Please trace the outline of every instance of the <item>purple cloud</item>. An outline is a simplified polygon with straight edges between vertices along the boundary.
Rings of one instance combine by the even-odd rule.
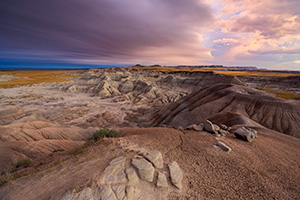
[[[1,0],[0,5],[0,52],[31,52],[32,56],[27,59],[32,59],[42,54],[47,58],[47,54],[56,55],[58,60],[80,61],[87,62],[131,62],[135,63],[137,55],[143,62],[168,61],[175,56],[196,60],[207,58],[207,49],[195,44],[200,42],[197,33],[201,32],[201,27],[210,23],[214,20],[212,12],[208,6],[196,0],[185,1],[181,0],[131,0],[127,1],[117,0],[44,0],[28,0],[24,1],[14,0]],[[173,56],[168,55],[169,50]]]

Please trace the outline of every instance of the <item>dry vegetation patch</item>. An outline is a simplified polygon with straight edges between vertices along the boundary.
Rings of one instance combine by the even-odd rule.
[[[2,75],[6,75],[15,77],[19,77],[18,78],[8,81],[0,81],[0,88],[10,88],[21,85],[29,85],[48,82],[57,82],[66,81],[71,78],[74,78],[81,77],[73,73],[78,72],[82,70],[16,70],[14,71],[0,71],[0,76]]]
[[[285,99],[289,99],[300,100],[300,95],[285,91],[271,89],[267,88],[259,87],[253,87],[260,90],[262,90],[267,91],[275,94],[275,96],[281,98]]]

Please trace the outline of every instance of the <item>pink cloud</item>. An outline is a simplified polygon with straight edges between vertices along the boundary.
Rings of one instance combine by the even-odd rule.
[[[223,14],[219,16],[218,24],[220,27],[223,33],[234,36],[239,42],[226,53],[226,57],[233,62],[236,57],[253,56],[253,54],[300,54],[299,50],[300,42],[300,14],[299,10],[300,6],[300,1],[294,0],[289,1],[287,0],[223,0]],[[223,40],[215,40],[221,43]],[[227,41],[223,41],[224,44]]]
[[[232,38],[223,38],[221,39],[216,40],[212,41],[215,43],[230,44],[235,44],[239,43],[239,40]]]

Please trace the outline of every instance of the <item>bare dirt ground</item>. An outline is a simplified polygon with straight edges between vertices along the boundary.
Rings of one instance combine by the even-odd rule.
[[[161,151],[166,162],[176,160],[184,172],[183,187],[181,192],[174,192],[170,194],[169,199],[298,199],[300,187],[300,168],[299,151],[300,140],[272,131],[262,129],[258,130],[259,137],[255,142],[249,143],[236,139],[233,135],[217,138],[205,132],[187,131],[182,132],[178,130],[165,128],[150,128],[134,129],[124,129],[122,138],[144,147]],[[61,199],[66,192],[74,189],[79,190],[94,184],[111,159],[121,155],[130,156],[118,146],[117,139],[108,139],[100,145],[90,148],[77,159],[69,159],[62,162],[53,169],[44,171],[18,180],[13,183],[0,188],[2,199],[21,199],[25,196],[29,199]],[[215,145],[217,140],[223,141],[232,148],[232,152],[225,152]]]

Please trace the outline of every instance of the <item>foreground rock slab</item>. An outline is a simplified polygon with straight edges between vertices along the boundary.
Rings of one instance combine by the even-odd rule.
[[[149,151],[147,155],[145,156],[156,168],[161,169],[163,168],[163,160],[161,152],[157,151],[153,150],[155,151]]]
[[[125,162],[126,158],[124,157],[118,157],[110,162],[110,165],[105,169],[103,177],[100,180],[99,184],[118,184],[123,183],[127,181],[125,171]]]
[[[140,156],[136,156],[138,157],[132,159],[132,164],[138,169],[138,173],[141,179],[149,182],[153,182],[154,176],[154,168],[151,163],[147,161],[147,160]]]
[[[143,148],[123,139],[118,142],[124,150],[130,150],[136,154],[132,155],[121,156],[112,160],[102,173],[97,183],[78,192],[74,190],[65,194],[62,200],[92,200],[96,199],[107,200],[123,200],[128,199],[135,200],[144,199],[148,200],[153,199],[166,199],[169,192],[181,190],[182,186],[183,173],[176,162],[174,162],[169,165],[170,177],[168,177],[168,173],[164,167],[165,163],[164,164],[162,153],[156,150],[151,150]],[[168,186],[172,183],[177,189]]]
[[[165,174],[160,172],[158,173],[157,186],[159,188],[167,188],[168,186],[167,178]]]
[[[169,165],[170,175],[172,183],[174,186],[181,190],[182,189],[182,185],[183,173],[178,164],[176,161],[175,161],[170,164]]]

